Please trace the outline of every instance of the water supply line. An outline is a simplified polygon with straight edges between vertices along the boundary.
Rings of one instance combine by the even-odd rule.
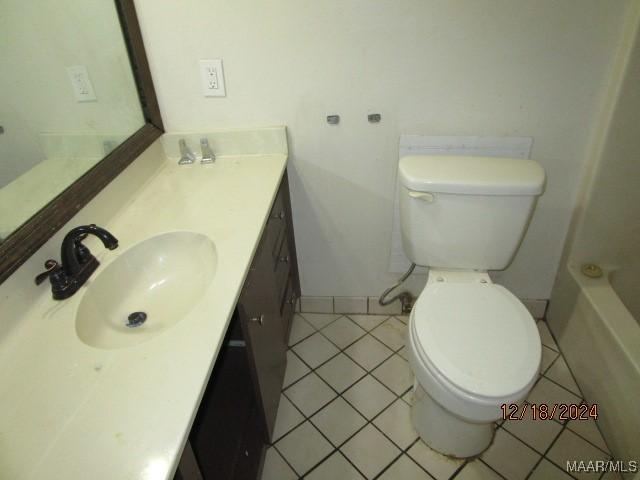
[[[402,313],[406,314],[410,312],[413,304],[413,297],[409,291],[403,291],[390,299],[385,298],[395,289],[401,285],[411,274],[417,265],[413,262],[408,270],[399,279],[397,283],[385,290],[379,298],[378,303],[382,306],[386,306],[399,299],[402,306]]]

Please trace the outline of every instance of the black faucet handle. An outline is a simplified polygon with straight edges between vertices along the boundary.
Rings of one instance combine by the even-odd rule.
[[[45,280],[52,274],[57,271],[61,267],[56,260],[49,259],[45,261],[44,266],[46,270],[35,277],[35,285],[39,285]]]

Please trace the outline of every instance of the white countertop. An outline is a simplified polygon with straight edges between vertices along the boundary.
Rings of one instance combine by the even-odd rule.
[[[22,267],[0,287],[3,314],[0,324],[0,479],[171,479],[223,338],[287,162],[285,130],[270,128],[270,134],[284,137],[282,153],[219,156],[214,165],[178,166],[174,160],[163,159],[158,141],[135,162],[140,185],[125,185],[129,169],[118,177]],[[68,300],[52,301],[48,282],[36,288],[31,281],[41,269],[43,259],[52,254],[59,259],[60,236],[80,223],[94,221],[119,238],[119,248],[108,252],[98,241],[85,241],[102,264],[92,279],[121,254],[139,242],[163,232],[185,230],[203,233],[215,243],[218,259],[216,275],[205,296],[183,320],[144,344],[105,351],[85,345],[75,334],[75,312],[91,281]],[[122,200],[127,191],[136,192]],[[110,202],[122,202],[117,209]]]

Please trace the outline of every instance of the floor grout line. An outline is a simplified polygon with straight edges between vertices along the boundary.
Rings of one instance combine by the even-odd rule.
[[[495,473],[500,477],[506,480],[507,480],[505,476],[499,472],[485,461],[480,457],[478,457],[477,460],[479,461],[488,468]]]
[[[538,458],[525,478],[528,478],[542,460],[544,457],[544,453],[540,454],[538,450],[533,447],[503,426],[504,423],[497,428],[503,430],[512,437],[530,449],[537,454],[539,458]],[[484,462],[487,466],[492,467],[488,463]],[[562,432],[562,427],[558,434]],[[491,469],[495,471],[494,467]]]
[[[333,448],[330,454],[324,458],[303,475],[306,476],[321,465],[325,461],[338,450],[360,474],[367,478],[340,449],[365,428],[370,425],[386,438],[390,443],[400,451],[400,453],[383,471],[387,469],[405,453],[409,449],[404,450],[392,439],[383,431],[375,425],[374,421],[399,400],[406,404],[402,397],[413,388],[410,386],[399,395],[392,390],[385,384],[375,377],[372,372],[395,355],[398,355],[402,360],[406,362],[398,353],[404,346],[404,345],[394,350],[372,335],[373,338],[380,342],[391,351],[390,355],[369,370],[350,357],[345,351],[349,347],[363,338],[386,321],[391,317],[387,317],[378,325],[342,349],[336,345],[327,338],[331,343],[339,349],[340,351],[313,369],[307,362],[306,362],[294,351],[292,347],[289,347],[302,363],[310,369],[304,376],[292,383],[285,389],[281,392],[305,419],[273,442],[273,446],[301,425],[307,421],[326,439]],[[337,446],[327,437],[313,421],[311,418],[334,402],[337,398],[341,398],[345,402],[367,421],[359,428]],[[342,394],[346,392],[367,376],[369,375],[389,391],[390,391],[395,398],[387,405],[370,419],[366,416],[353,404],[346,398]],[[305,414],[285,392],[293,385],[312,373],[316,374],[337,396],[333,398],[328,402],[308,416]],[[336,357],[341,353],[344,354],[360,367],[363,368],[366,373],[344,389],[340,393],[315,371]],[[322,327],[324,329],[339,319],[340,317]],[[408,446],[410,449],[419,439],[419,437]],[[316,330],[314,333],[323,333],[314,326],[310,325]],[[421,465],[419,467],[428,473]],[[382,470],[376,477],[382,474]],[[308,338],[314,334],[312,334],[305,338]]]
[[[558,355],[552,364],[545,370],[545,374],[560,357],[564,360],[568,370],[573,380],[580,392],[581,401],[586,402],[586,398],[570,366],[560,348],[559,343],[546,320],[544,318],[540,320],[544,322],[552,338],[556,345],[557,349],[552,349],[557,351]],[[572,432],[589,443],[613,458],[609,446],[606,441],[598,424],[593,420],[599,432],[609,451],[605,451],[581,435],[571,429]],[[545,375],[548,380],[553,381],[553,380]],[[555,382],[553,382],[559,385],[566,389],[565,387]],[[570,421],[566,421],[567,425]]]
[[[549,370],[556,362],[562,355],[562,354],[558,352],[543,344],[544,347],[548,348],[556,353],[556,358],[549,364],[545,370],[540,372],[541,373],[539,374],[544,376],[546,372],[550,371]]]
[[[556,443],[565,430],[566,430],[567,426],[568,425],[564,424],[563,427],[549,445],[544,454],[542,458],[545,459],[554,465],[567,473],[570,477],[575,478],[575,477],[571,475],[564,469],[560,466],[555,463],[552,459],[547,456],[548,454]],[[543,459],[541,459],[539,463],[541,463]],[[534,468],[537,468],[537,464],[536,467]]]
[[[408,405],[403,397],[412,390],[412,385],[398,394],[372,373],[396,355],[408,364],[407,360],[399,353],[406,345],[394,349],[371,333],[391,318],[395,318],[406,328],[407,324],[395,315],[379,314],[380,317],[386,317],[370,329],[363,328],[347,314],[332,314],[339,316],[319,329],[298,312],[301,318],[312,328],[313,332],[287,347],[309,371],[282,389],[281,393],[297,410],[303,419],[278,437],[272,444],[278,454],[299,478],[307,477],[337,452],[364,478],[368,478],[341,449],[369,425],[400,452],[372,478],[379,478],[405,455],[421,470],[432,476],[430,472],[410,456],[408,452],[417,443],[421,441],[419,437],[412,441],[403,449],[382,429],[373,423],[392,407],[399,400]],[[331,447],[331,451],[301,476],[295,470],[275,444],[279,442],[306,422],[309,423]],[[311,419],[327,408],[339,397],[366,421],[345,439],[335,445]],[[343,395],[369,375],[393,395],[393,400],[369,419],[351,402]],[[307,416],[285,392],[311,374],[315,374],[336,396]],[[318,370],[341,354],[343,354],[356,365],[366,373],[339,391],[320,375]],[[319,332],[322,337],[330,342],[338,351],[313,368],[292,348]],[[368,335],[379,342],[391,353],[370,368],[366,368],[345,351]],[[496,425],[496,430],[502,429],[512,437],[535,452],[539,457],[526,476],[527,480],[545,459],[571,477],[572,476],[547,456],[565,430],[569,428],[571,432],[612,459],[612,455],[568,427],[570,419],[562,423],[555,421],[562,426],[541,455],[536,449],[507,429],[504,422]],[[322,331],[344,317],[361,329],[364,333],[345,346],[341,348]],[[548,345],[543,345],[557,354],[555,358],[539,376],[531,390],[536,387],[543,378],[575,396],[580,398],[580,403],[585,402],[583,395],[579,395],[546,375],[560,357],[564,360],[562,352]],[[454,479],[472,462],[467,460],[462,463],[448,479]],[[507,478],[478,456],[477,460],[502,478]],[[575,377],[569,368],[570,373],[575,381]]]
[[[320,368],[338,356],[342,353],[348,357],[352,361],[365,370],[368,374],[372,374],[372,372],[388,360],[393,357],[394,354],[398,354],[400,358],[406,362],[406,361],[398,352],[404,348],[404,345],[395,350],[370,333],[392,317],[388,317],[378,325],[343,348],[341,348],[333,342],[329,338],[322,334],[322,331],[311,325],[316,331],[304,339],[311,338],[315,333],[319,333],[340,351],[330,357],[314,368],[309,365],[302,357],[293,350],[293,347],[305,340],[300,341],[288,348],[292,350],[301,361],[309,368],[314,371]],[[370,369],[362,365],[355,359],[349,355],[346,350],[368,335],[369,335],[388,349],[389,349],[391,353]],[[344,390],[345,391],[352,387],[365,376],[363,376]],[[304,376],[287,386],[287,390],[295,383],[304,378]],[[321,328],[324,329],[339,319],[338,318]],[[320,377],[323,378],[319,373],[315,373]],[[390,390],[387,386],[383,384],[386,388]],[[372,376],[379,381],[373,374]],[[304,375],[307,376],[310,372]],[[391,390],[394,394],[396,393]]]
[[[308,364],[294,351],[295,355],[311,370],[300,379],[302,379],[312,373],[317,373],[315,374],[338,395],[314,412],[308,418],[287,395],[287,398],[303,416],[304,420],[286,434],[282,435],[278,441],[300,426],[304,421],[309,421],[332,446],[335,446],[313,422],[312,418],[338,398],[342,398],[347,404],[366,420],[366,423],[360,427],[335,448],[331,453],[308,471],[305,476],[320,466],[323,462],[337,451],[341,452],[340,448],[345,445],[360,432],[370,424],[388,440],[394,446],[399,449],[401,453],[380,472],[375,478],[378,478],[382,473],[393,465],[401,456],[405,454],[424,471],[431,476],[433,476],[414,460],[407,452],[416,442],[420,441],[419,436],[405,451],[398,445],[379,428],[375,425],[374,421],[379,417],[397,401],[399,400],[407,404],[402,397],[408,392],[411,391],[412,387],[407,388],[401,395],[397,394],[386,385],[375,377],[372,372],[395,355],[397,355],[405,361],[398,353],[405,345],[394,350],[379,339],[371,334],[371,332],[387,321],[391,317],[387,317],[375,327],[370,330],[364,335],[342,349],[336,345],[327,338],[330,342],[340,350],[337,354],[332,356],[324,362],[313,368]],[[370,419],[364,415],[358,408],[342,395],[368,375],[370,375],[392,393],[396,398]],[[366,374],[351,384],[340,393],[315,371],[336,357],[342,352],[355,363],[365,370]],[[390,350],[392,354],[368,370],[345,352],[346,349],[366,336],[370,335]],[[363,474],[344,453],[343,455],[356,469],[362,476]],[[336,319],[321,328],[323,329],[327,327],[339,319]],[[323,333],[314,326],[311,325],[317,333]],[[462,467],[468,463],[466,461]]]
[[[577,394],[566,387],[557,381],[543,374],[542,376],[549,381],[560,387],[574,396],[581,398],[579,399],[585,398],[581,395],[583,393]]]
[[[288,460],[284,454],[282,454],[275,444],[271,444],[270,448],[274,448],[278,454],[290,468],[292,472],[294,472],[298,478],[298,479],[302,478],[293,467]]]
[[[567,428],[574,434],[589,444],[603,453],[607,455],[612,456],[612,453],[608,451],[603,450],[602,448],[595,444],[591,441],[569,427],[569,425],[570,421],[567,421]],[[580,420],[574,420],[577,421],[582,421]]]
[[[336,397],[316,411],[309,417],[304,414],[295,404],[292,400],[291,402],[303,416],[304,420],[294,428],[280,438],[278,442],[290,433],[304,423],[307,422],[327,441],[332,448],[329,454],[324,457],[307,471],[300,478],[304,477],[317,468],[337,451],[339,451],[339,447],[334,446],[333,442],[322,432],[320,428],[315,425],[311,419],[311,417],[319,412],[339,397]],[[348,437],[340,446],[348,442],[351,437]],[[366,424],[362,428],[358,429],[352,436],[356,435]],[[352,463],[347,457],[346,455],[342,455],[351,463]],[[365,477],[360,471],[356,466],[357,471]],[[294,468],[293,470],[297,475],[297,471]],[[277,442],[273,442],[274,447]]]
[[[448,480],[451,480],[458,476],[462,471],[470,462],[469,460],[465,460],[452,474],[449,478],[448,476]]]
[[[272,443],[273,446],[301,425],[308,421],[333,448],[331,452],[310,469],[308,472],[304,473],[304,477],[321,465],[326,460],[338,450],[354,467],[365,479],[366,477],[353,463],[346,455],[342,454],[340,448],[350,441],[354,437],[368,425],[370,424],[379,431],[395,446],[399,448],[395,443],[375,426],[373,422],[379,415],[399,399],[402,400],[400,396],[397,395],[385,385],[381,382],[382,385],[393,393],[397,398],[379,412],[373,417],[370,420],[352,404],[345,398],[317,373],[314,371],[338,355],[344,352],[340,351],[338,353],[314,369],[296,354],[305,365],[310,368],[310,372],[304,375],[301,379],[313,373],[315,373],[337,396],[328,402],[308,416],[291,400],[284,390],[280,392],[289,400],[299,413],[303,416],[304,420],[284,434]],[[341,398],[366,420],[365,424],[354,432],[336,447],[333,443],[313,422],[311,418],[337,399],[337,398]],[[364,370],[368,373],[343,390],[343,393],[347,391],[367,375],[370,375],[372,370],[376,368],[393,355],[392,355],[379,364],[370,371]],[[281,456],[284,456],[276,447],[276,449]],[[404,396],[409,389],[402,393]],[[297,475],[297,471],[294,468],[293,470]]]
[[[400,454],[397,456],[376,475],[373,480],[379,479],[384,473],[388,470],[401,458],[405,455],[411,461],[419,468],[426,473],[430,477],[435,479],[435,477],[411,457],[408,452],[414,445],[420,441],[419,437],[410,443],[409,446],[404,449],[400,449]]]

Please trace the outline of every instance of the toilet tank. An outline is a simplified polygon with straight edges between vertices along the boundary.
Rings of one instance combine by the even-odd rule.
[[[441,156],[426,156],[414,155],[401,158],[399,164],[399,195],[401,232],[404,251],[408,258],[416,264],[434,267],[485,270],[503,270],[511,262],[528,226],[537,198],[544,191],[545,173],[541,166],[533,160],[487,157]]]

